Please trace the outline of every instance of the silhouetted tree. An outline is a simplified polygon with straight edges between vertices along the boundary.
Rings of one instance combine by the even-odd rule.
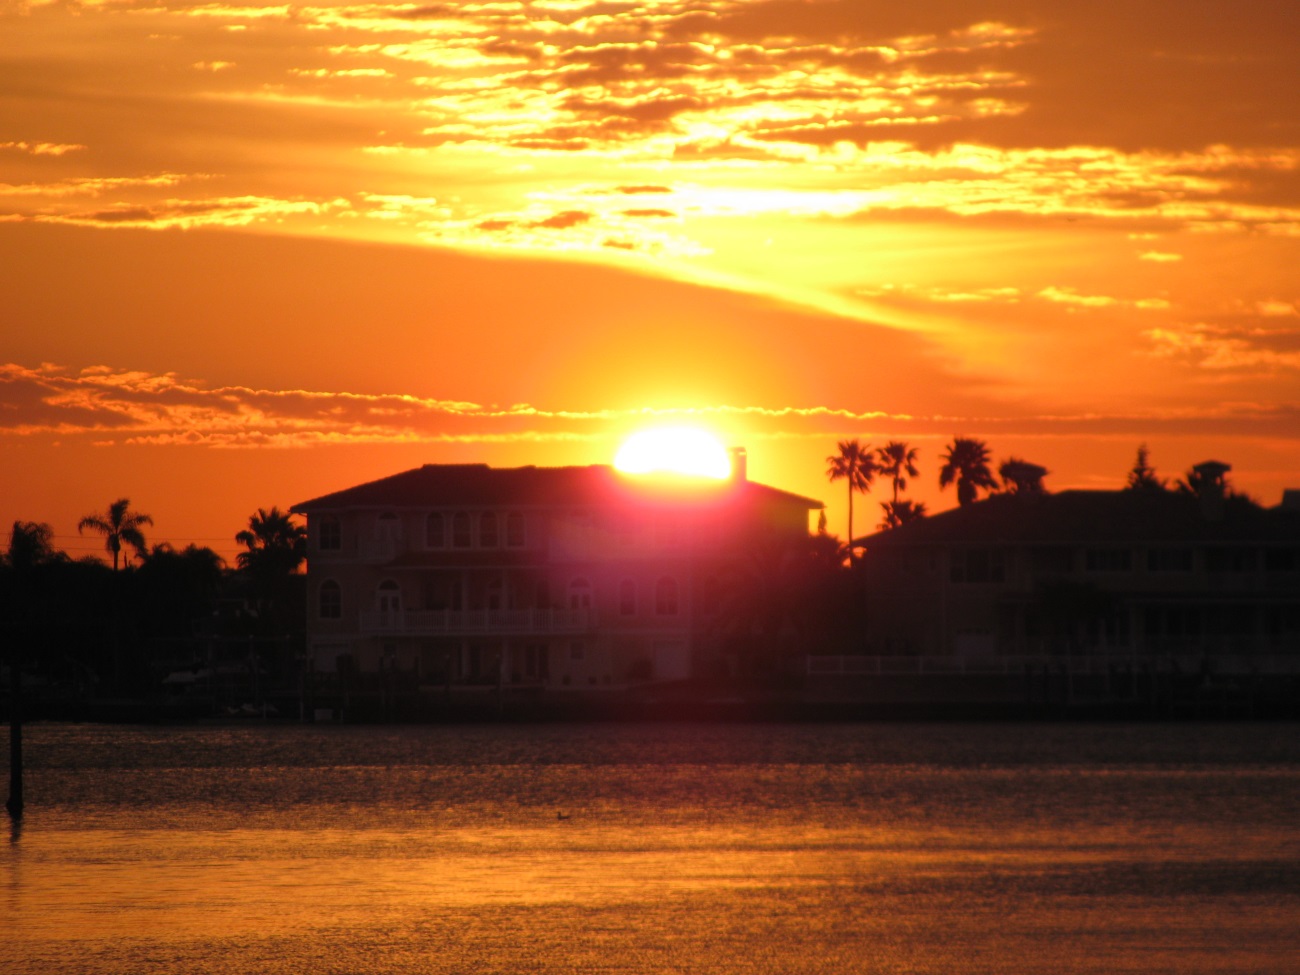
[[[7,563],[17,571],[24,572],[38,565],[58,560],[66,560],[66,555],[55,550],[52,543],[54,532],[49,524],[30,521],[15,521],[12,527],[7,556]]]
[[[1224,516],[1236,517],[1251,511],[1259,510],[1261,506],[1257,500],[1233,488],[1226,476],[1232,465],[1210,459],[1193,466],[1176,484],[1176,489],[1179,494],[1197,499],[1204,514],[1215,519]]]
[[[138,555],[143,558],[146,552],[146,544],[141,528],[145,525],[154,525],[150,515],[129,511],[129,499],[121,498],[111,504],[106,514],[96,514],[83,517],[77,526],[80,534],[87,528],[91,528],[105,535],[107,551],[112,554],[114,571],[119,568],[119,555],[123,542],[135,548]]]
[[[1009,494],[1038,494],[1047,493],[1042,481],[1049,472],[1045,467],[1012,456],[1000,465],[998,472],[1003,484],[1004,491]]]
[[[997,485],[989,466],[990,458],[988,447],[983,441],[971,438],[955,437],[942,459],[943,465],[940,470],[939,483],[942,490],[955,480],[959,505],[964,506],[976,501],[979,489],[992,490]]]
[[[877,467],[880,474],[890,479],[893,485],[893,504],[897,506],[900,492],[906,489],[907,477],[916,478],[919,473],[915,463],[919,452],[902,441],[891,441],[877,450],[878,460]]]
[[[170,575],[185,580],[188,587],[207,595],[213,595],[220,585],[225,564],[224,559],[212,549],[191,544],[178,552],[168,543],[161,543],[153,546],[150,552],[145,556],[141,570],[141,574]]]
[[[1231,486],[1225,474],[1231,470],[1231,465],[1222,462],[1210,460],[1193,466],[1176,484],[1179,493],[1200,498],[1212,496],[1222,498],[1231,494]]]
[[[1138,449],[1134,466],[1129,472],[1125,490],[1146,491],[1162,491],[1167,489],[1166,481],[1156,475],[1155,470],[1149,466],[1147,446],[1143,444]]]
[[[139,569],[133,573],[133,591],[142,635],[175,643],[192,639],[198,623],[210,619],[224,576],[224,561],[214,550],[191,544],[179,552],[166,542],[152,547]]]
[[[877,468],[874,461],[871,448],[856,438],[838,442],[838,452],[827,458],[828,468],[826,474],[832,483],[843,478],[848,484],[848,534],[849,562],[853,564],[853,493],[867,493],[873,484]]]
[[[746,558],[728,564],[719,577],[719,606],[709,623],[710,632],[733,652],[742,676],[750,678],[775,677],[786,672],[791,659],[809,651],[809,643],[821,646],[844,636],[837,631],[852,628],[861,602],[856,580],[845,570],[836,538],[818,533],[798,542],[769,540],[760,542],[746,550]]]
[[[898,501],[880,502],[884,515],[879,527],[885,530],[896,528],[904,524],[924,517],[928,513],[924,502],[916,502],[909,499],[905,499]]]
[[[235,539],[248,550],[237,555],[237,567],[254,575],[269,578],[287,576],[295,572],[306,558],[307,529],[294,521],[290,515],[273,506],[269,511],[260,507],[249,519],[249,527],[236,534]]]

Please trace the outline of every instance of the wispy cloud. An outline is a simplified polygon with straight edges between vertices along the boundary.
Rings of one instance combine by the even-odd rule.
[[[752,438],[827,438],[846,435],[948,436],[956,430],[1023,435],[1114,433],[1129,435],[1238,431],[1300,439],[1300,407],[1239,403],[1204,409],[1164,409],[1118,413],[925,415],[852,410],[821,405],[795,406],[703,404],[698,407],[576,410],[521,404],[502,406],[407,395],[209,385],[177,376],[99,366],[74,370],[51,364],[29,367],[11,363],[0,367],[0,437],[79,439],[100,446],[123,444],[218,448],[291,448],[351,444],[558,442],[601,438],[645,423],[689,422],[743,427]],[[1258,355],[1270,341],[1278,345],[1272,355],[1300,367],[1300,341],[1293,332],[1287,341],[1280,335],[1253,337]],[[1189,349],[1208,357],[1212,341],[1233,342],[1235,337],[1199,329]]]
[[[67,153],[85,150],[86,146],[78,144],[65,144],[42,142],[10,141],[0,143],[0,150],[13,150],[37,156],[47,155],[52,156],[61,156]]]

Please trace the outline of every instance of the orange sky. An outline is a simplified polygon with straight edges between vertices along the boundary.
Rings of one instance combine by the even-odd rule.
[[[936,488],[937,456],[954,434],[986,438],[997,460],[1016,453],[1050,468],[1049,488],[1119,486],[1140,442],[1166,477],[1210,456],[1233,463],[1235,484],[1271,505],[1300,478],[1300,118],[1299,8],[1291,1],[1178,3],[922,0],[912,3],[651,1],[409,4],[37,3],[0,3],[0,519],[47,520],[74,555],[96,545],[75,535],[76,520],[123,495],[156,520],[151,540],[210,544],[230,556],[235,534],[255,507],[288,504],[423,462],[479,460],[495,464],[608,462],[628,431],[658,422],[696,422],[749,449],[751,477],[828,501],[832,531],[844,532],[842,487],[825,482],[825,460],[839,438],[906,439],[921,450],[922,476],[910,493],[937,510],[955,502]],[[857,507],[860,532],[879,519],[872,501]]]

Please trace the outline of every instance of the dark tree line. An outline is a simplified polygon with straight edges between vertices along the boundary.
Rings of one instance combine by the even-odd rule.
[[[122,498],[80,521],[77,529],[102,534],[111,563],[90,556],[74,560],[54,545],[54,531],[48,523],[20,520],[12,524],[6,550],[0,557],[0,625],[3,629],[5,663],[17,662],[29,676],[29,690],[55,710],[59,701],[116,695],[137,696],[158,690],[161,677],[171,668],[208,665],[223,646],[275,645],[289,652],[302,641],[305,590],[297,571],[306,556],[306,529],[277,508],[256,512],[235,539],[245,547],[233,569],[211,548],[192,544],[178,550],[166,542],[149,545],[144,531],[154,525],[151,516],[131,509],[129,498]]]
[[[855,438],[838,442],[836,452],[827,458],[827,478],[833,483],[843,480],[848,488],[848,540],[854,540],[854,495],[870,493],[878,476],[891,482],[891,499],[879,502],[883,515],[877,527],[886,531],[927,515],[925,504],[901,496],[910,482],[919,476],[918,451],[903,441],[892,441],[876,449]],[[1013,455],[998,463],[995,472],[992,454],[987,443],[977,438],[954,437],[941,456],[937,483],[942,490],[954,485],[959,506],[968,506],[983,496],[995,494],[1027,496],[1049,492],[1043,481],[1051,472],[1043,466]],[[1231,466],[1214,460],[1195,465],[1172,484],[1155,474],[1146,445],[1141,445],[1126,481],[1127,490],[1168,492],[1197,497],[1219,496],[1230,506],[1255,505],[1247,496],[1235,491],[1225,477]],[[852,544],[845,545],[845,557],[851,565],[854,557]]]

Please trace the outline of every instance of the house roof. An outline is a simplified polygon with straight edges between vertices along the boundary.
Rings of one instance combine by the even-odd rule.
[[[915,545],[988,544],[1154,543],[1270,541],[1288,543],[1300,542],[1300,513],[1256,507],[1239,499],[1227,499],[1220,518],[1208,518],[1200,501],[1194,497],[1165,491],[1097,491],[1073,490],[1041,495],[995,495],[967,506],[951,509],[859,540],[868,550]]]
[[[738,502],[793,505],[805,509],[822,509],[821,502],[746,480],[715,481],[702,479],[637,478],[621,475],[608,466],[492,468],[485,464],[427,465],[294,504],[290,510],[297,513],[362,508],[397,508],[459,506],[593,506],[628,503],[703,506]]]

